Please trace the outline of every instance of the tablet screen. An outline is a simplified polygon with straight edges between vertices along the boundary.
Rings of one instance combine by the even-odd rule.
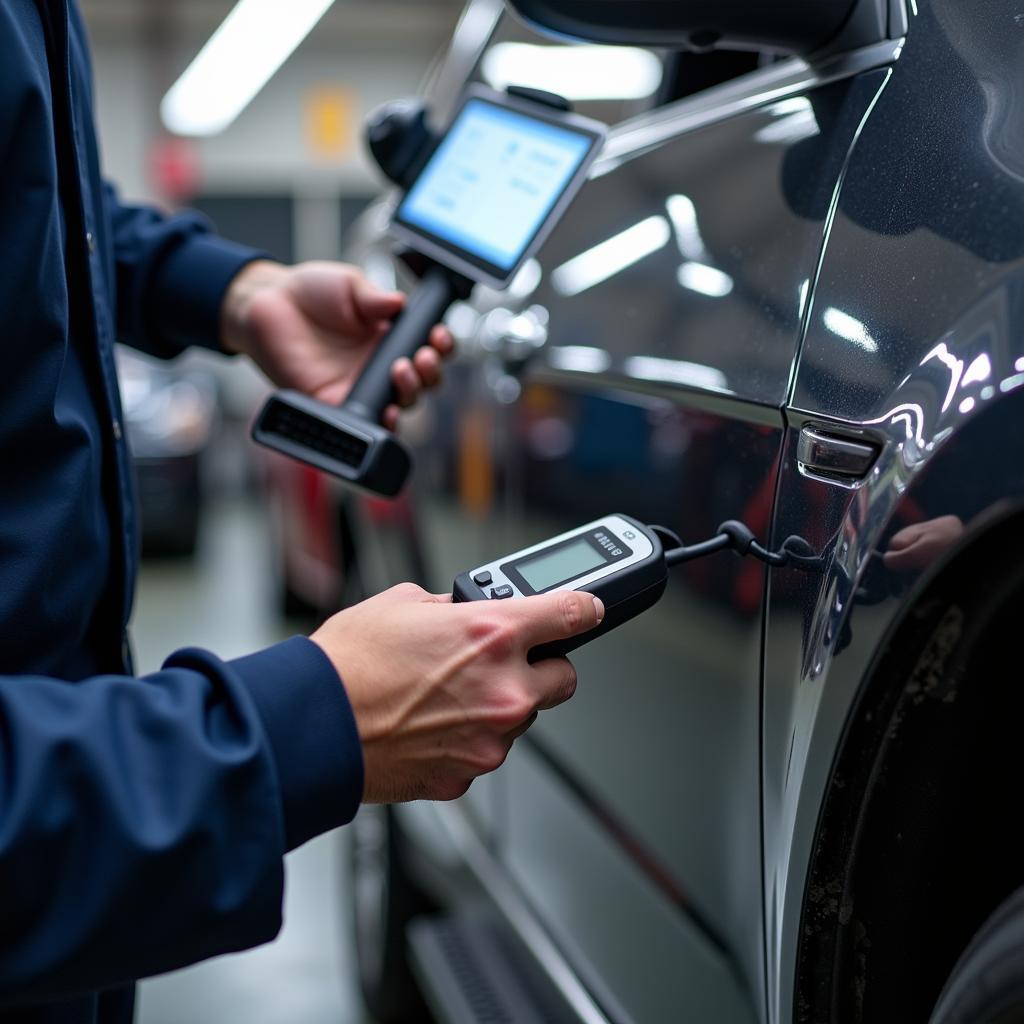
[[[465,256],[475,266],[499,278],[507,276],[516,267],[599,141],[591,131],[535,116],[476,97],[469,99],[397,210],[395,221]]]

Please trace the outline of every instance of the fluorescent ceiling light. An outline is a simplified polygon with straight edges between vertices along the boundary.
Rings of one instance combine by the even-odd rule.
[[[538,260],[530,258],[517,273],[508,287],[509,295],[521,299],[527,298],[535,292],[541,283],[543,276],[542,268]]]
[[[610,278],[664,247],[671,238],[671,229],[667,220],[663,216],[656,215],[646,219],[564,263],[552,272],[551,281],[556,290],[567,296],[576,295]]]
[[[612,357],[606,350],[592,346],[572,345],[553,347],[548,354],[549,362],[557,368],[571,371],[595,373],[601,373],[609,369],[612,363]]]
[[[162,101],[161,116],[168,130],[179,135],[210,136],[225,130],[258,93],[305,38],[332,4],[333,0],[240,0]]]
[[[813,110],[809,109],[805,112],[793,113],[763,126],[754,133],[755,141],[766,144],[782,144],[791,145],[808,138],[816,136],[821,132]]]
[[[829,307],[825,311],[823,319],[826,327],[835,334],[855,344],[869,352],[876,352],[878,348],[877,343],[861,321],[846,313],[834,307]]]
[[[988,380],[992,372],[991,360],[987,354],[981,354],[972,362],[963,376],[960,383],[961,388],[973,383]]]
[[[662,383],[671,383],[724,393],[729,393],[727,377],[719,369],[687,361],[645,356],[633,356],[626,359],[624,369],[627,375],[639,379]]]
[[[867,421],[868,425],[879,424],[888,422],[895,425],[901,422],[904,426],[906,440],[914,442],[920,449],[924,449],[925,445],[923,436],[924,412],[921,406],[915,403],[903,403],[884,413],[880,417]],[[943,432],[936,436],[936,440],[943,438]]]
[[[767,108],[767,112],[776,117],[783,117],[788,115],[808,112],[813,109],[808,98],[803,96],[798,96],[785,99],[778,101]]]
[[[792,97],[778,102],[767,108],[767,113],[778,119],[769,123],[756,131],[754,136],[757,141],[764,143],[786,143],[791,144],[819,133],[819,127],[810,101],[805,97]]]
[[[950,378],[946,396],[942,406],[942,411],[945,412],[951,404],[963,376],[964,365],[963,361],[955,357],[948,349],[945,343],[940,343],[930,351],[921,362],[922,367],[935,358],[949,370]]]
[[[733,277],[716,268],[694,261],[689,261],[682,264],[678,271],[678,281],[684,287],[711,297],[724,297],[732,292],[734,285]]]
[[[699,229],[696,210],[692,200],[686,195],[679,194],[670,196],[666,203],[667,211],[675,229],[678,245],[683,256],[695,260],[703,260],[706,256],[706,248]]]
[[[798,295],[798,315],[802,318],[804,313],[809,293],[810,278],[805,278],[801,283]]]
[[[649,50],[627,47],[587,45],[545,45],[505,42],[494,45],[484,56],[481,69],[485,80],[495,89],[503,89],[510,85],[518,85],[549,91],[573,100],[642,99],[655,93],[661,84],[663,73],[661,61]]]

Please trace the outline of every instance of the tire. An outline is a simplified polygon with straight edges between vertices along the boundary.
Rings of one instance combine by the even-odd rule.
[[[931,1024],[1024,1024],[1024,888],[1020,888],[1004,901],[982,926],[956,964],[945,986],[931,1017]]]
[[[407,958],[406,928],[413,918],[434,909],[409,878],[404,867],[402,837],[390,808],[368,805],[361,809],[352,827],[350,871],[352,918],[359,981],[366,1007],[376,1024],[428,1024],[432,1019],[424,1003]]]

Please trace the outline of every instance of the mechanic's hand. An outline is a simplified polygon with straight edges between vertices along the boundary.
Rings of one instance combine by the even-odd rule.
[[[605,615],[601,601],[584,592],[565,592],[520,599],[452,604],[449,596],[434,596],[411,584],[403,584],[333,616],[312,637],[338,669],[352,706],[363,745],[366,771],[364,801],[374,803],[427,799],[450,800],[465,793],[474,778],[501,766],[514,740],[529,728],[539,711],[556,706],[571,697],[576,687],[576,671],[564,657],[528,664],[527,652],[539,644],[577,635],[595,627]]]
[[[289,267],[268,261],[257,261],[244,266],[229,287],[223,303],[221,321],[225,349],[248,355],[276,385],[296,389],[332,405],[342,402],[376,344],[386,332],[406,301],[402,293],[381,291],[356,267],[342,263],[310,262]],[[453,351],[453,338],[445,328],[438,325],[412,359],[397,359],[391,371],[401,407],[412,405],[423,388],[437,385],[441,375],[441,359]],[[392,405],[384,412],[383,423],[391,430],[397,425],[399,405]]]

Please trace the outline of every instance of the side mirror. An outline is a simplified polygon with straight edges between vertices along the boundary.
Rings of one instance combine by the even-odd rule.
[[[594,42],[667,48],[705,50],[714,48],[749,49],[805,55],[828,45],[834,38],[852,28],[851,46],[865,45],[887,37],[890,0],[506,0],[528,22],[543,31]]]
[[[408,186],[437,142],[439,134],[430,126],[428,106],[421,99],[409,99],[389,102],[371,113],[366,123],[365,134],[367,148],[385,175],[393,182],[403,188]]]

